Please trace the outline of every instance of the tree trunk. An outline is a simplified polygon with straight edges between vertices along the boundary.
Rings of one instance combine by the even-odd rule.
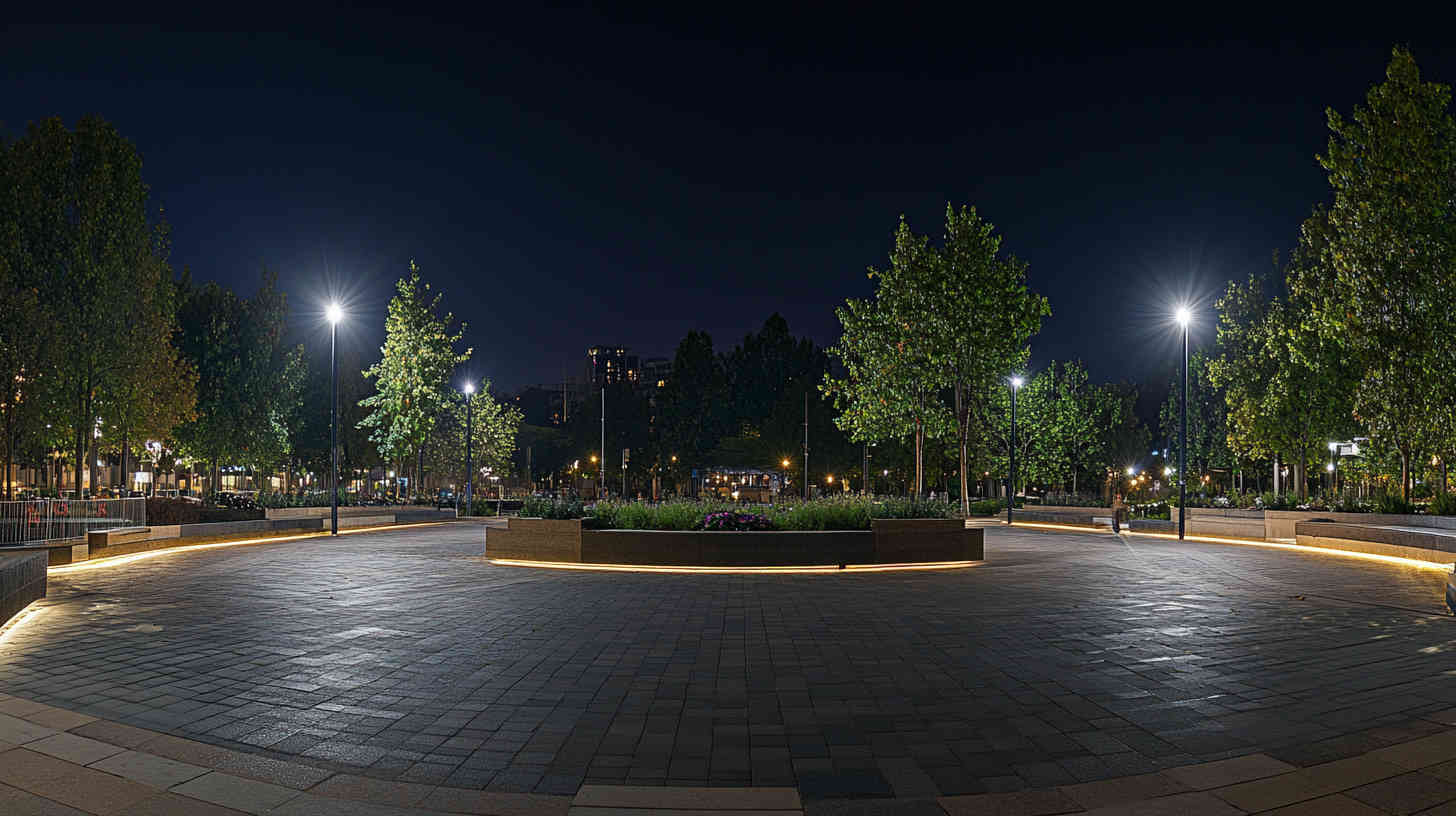
[[[917,417],[915,423],[914,439],[915,451],[915,482],[916,498],[921,498],[924,494],[923,449],[923,435],[921,419]]]
[[[1403,500],[1408,502],[1410,499],[1409,490],[1410,478],[1410,456],[1408,447],[1400,447],[1401,470],[1400,474],[1401,484],[1401,495]]]
[[[956,417],[958,422],[959,462],[959,474],[962,515],[969,517],[970,511],[968,453],[968,446],[967,442],[969,426],[969,418],[966,414],[967,410],[965,403],[964,389],[958,384],[955,389]],[[868,471],[865,475],[868,484]]]

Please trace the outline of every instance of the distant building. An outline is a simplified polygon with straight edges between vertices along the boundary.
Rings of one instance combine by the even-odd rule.
[[[595,346],[587,349],[588,379],[592,388],[599,388],[603,385],[639,382],[640,374],[637,356],[629,354],[626,348],[618,346]]]
[[[651,357],[642,361],[639,381],[643,387],[648,389],[664,387],[668,378],[670,377],[672,364],[668,358],[660,357]]]

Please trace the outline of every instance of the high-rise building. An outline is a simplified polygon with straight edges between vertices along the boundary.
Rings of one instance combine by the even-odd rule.
[[[640,375],[637,356],[629,354],[626,348],[618,346],[594,346],[587,350],[589,382],[593,388],[598,388],[605,384],[634,383],[639,381]]]
[[[664,387],[671,372],[671,360],[663,357],[653,357],[642,360],[639,381],[643,387],[648,389]]]

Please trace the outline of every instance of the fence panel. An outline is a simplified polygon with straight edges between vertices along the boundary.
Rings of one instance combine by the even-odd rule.
[[[146,498],[121,499],[41,499],[28,501],[0,502],[0,546],[19,546],[74,539],[83,539],[89,531],[146,526]]]

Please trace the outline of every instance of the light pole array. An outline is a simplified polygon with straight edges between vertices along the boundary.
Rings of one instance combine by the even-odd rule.
[[[465,500],[465,516],[473,515],[473,476],[474,472],[472,460],[472,398],[475,388],[473,382],[466,382],[463,389],[465,395],[466,415],[465,463],[466,469]]]
[[[1187,511],[1186,500],[1186,484],[1187,470],[1186,465],[1188,382],[1188,330],[1191,319],[1191,313],[1187,307],[1179,307],[1175,316],[1182,330],[1182,375],[1180,409],[1179,456],[1177,473],[1179,481],[1179,517],[1178,536],[1181,541],[1185,536]]]
[[[1024,383],[1024,379],[1019,375],[1015,375],[1010,378],[1011,418],[1009,456],[1010,476],[1008,481],[1007,514],[1008,526],[1013,523],[1016,476],[1016,401],[1017,392]]]
[[[331,535],[338,536],[338,477],[339,471],[338,438],[338,392],[336,346],[337,325],[343,318],[343,311],[337,302],[331,302],[327,308],[326,314],[330,327],[331,395],[331,476],[330,484],[331,494]]]

